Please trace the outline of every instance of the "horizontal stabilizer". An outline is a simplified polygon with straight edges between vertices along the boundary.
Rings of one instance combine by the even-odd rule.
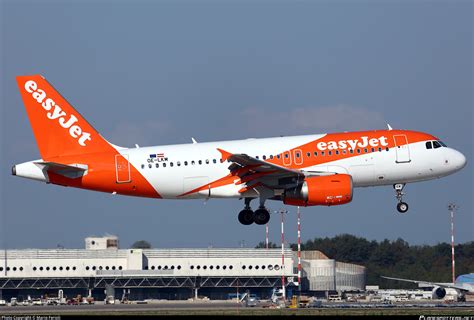
[[[77,178],[83,176],[87,173],[88,167],[87,165],[79,164],[69,164],[69,165],[53,162],[33,162],[37,165],[43,170],[48,172],[52,172],[72,179]]]

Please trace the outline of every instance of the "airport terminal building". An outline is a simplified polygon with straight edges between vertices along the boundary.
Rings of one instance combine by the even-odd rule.
[[[36,297],[46,294],[57,295],[58,290],[62,290],[69,298],[76,295],[91,296],[101,300],[105,298],[105,289],[114,288],[116,298],[120,299],[126,293],[132,300],[153,299],[185,299],[202,296],[212,299],[227,299],[229,295],[249,290],[263,298],[271,296],[273,288],[281,288],[283,277],[289,294],[298,289],[297,266],[297,254],[290,249],[285,250],[283,264],[281,249],[222,248],[190,249],[119,249],[117,236],[91,237],[85,239],[85,249],[35,249],[5,250],[0,253],[0,294],[3,298],[27,296]],[[309,292],[352,291],[364,290],[366,273],[365,267],[337,262],[328,258],[318,251],[302,252],[302,290]]]

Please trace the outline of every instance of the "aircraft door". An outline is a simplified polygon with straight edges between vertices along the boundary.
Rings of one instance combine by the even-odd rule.
[[[406,163],[411,161],[410,158],[410,154],[409,147],[406,135],[394,135],[393,137],[396,149],[396,163]]]
[[[301,150],[299,149],[295,149],[293,153],[294,153],[294,164],[297,165],[302,165],[303,163],[303,155]]]
[[[128,155],[124,155],[118,154],[115,157],[116,180],[116,183],[130,183],[131,181],[130,166],[129,159]]]

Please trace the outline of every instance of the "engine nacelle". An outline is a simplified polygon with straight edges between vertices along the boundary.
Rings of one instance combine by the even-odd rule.
[[[441,287],[434,287],[432,293],[432,298],[435,299],[443,299],[446,295],[446,289],[445,289]]]
[[[321,176],[307,177],[301,186],[291,189],[285,191],[283,202],[287,205],[300,206],[311,206],[322,205],[327,206],[336,205],[340,205],[348,203],[352,200],[353,190],[352,176],[345,174],[333,174],[335,175]]]

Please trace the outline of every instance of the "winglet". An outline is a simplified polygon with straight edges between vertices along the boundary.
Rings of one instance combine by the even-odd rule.
[[[233,154],[219,148],[216,149],[221,153],[222,157],[222,161],[223,159],[224,161],[229,159]]]
[[[391,125],[387,123],[387,126],[389,131],[393,130],[391,126],[389,126]]]

